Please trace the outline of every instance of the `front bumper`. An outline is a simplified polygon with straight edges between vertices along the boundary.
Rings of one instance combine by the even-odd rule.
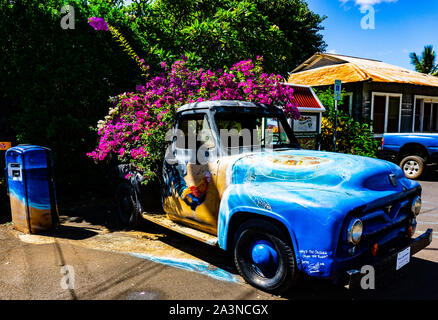
[[[375,271],[376,276],[378,276],[396,270],[397,261],[397,257],[399,252],[410,247],[410,253],[411,257],[417,253],[431,244],[433,236],[433,229],[428,229],[424,234],[415,239],[410,240],[410,243],[394,253],[377,261],[375,261],[369,265],[373,266]],[[363,275],[360,270],[353,269],[347,271],[345,276],[347,281],[347,287],[350,289],[355,289],[360,288],[361,278],[362,280]]]

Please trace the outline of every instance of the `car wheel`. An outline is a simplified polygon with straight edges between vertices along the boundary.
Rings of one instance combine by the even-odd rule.
[[[236,234],[234,249],[234,259],[236,267],[242,277],[250,284],[264,291],[271,293],[280,294],[288,290],[296,283],[299,272],[297,265],[293,248],[289,245],[284,234],[274,225],[264,220],[255,219],[250,220],[239,227]]]
[[[415,180],[420,178],[424,173],[426,168],[424,159],[418,156],[409,156],[407,157],[406,157],[401,161],[400,166],[402,169],[404,173],[407,178]]]
[[[137,199],[137,195],[132,185],[127,181],[123,181],[118,184],[115,192],[116,212],[117,218],[121,225],[125,228],[132,228],[138,226],[142,210],[141,205]]]

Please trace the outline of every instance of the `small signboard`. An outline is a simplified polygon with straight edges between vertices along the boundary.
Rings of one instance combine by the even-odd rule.
[[[302,115],[302,116],[299,120],[295,120],[294,122],[294,126],[293,128],[295,133],[300,132],[298,133],[311,132],[317,132],[318,128],[318,116],[316,115]]]
[[[11,142],[0,142],[0,151],[5,151],[11,148]]]
[[[340,101],[341,100],[341,96],[342,84],[341,80],[335,80],[334,94],[334,98],[336,101]]]

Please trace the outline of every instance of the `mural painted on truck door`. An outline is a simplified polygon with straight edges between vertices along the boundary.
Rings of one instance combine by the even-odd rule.
[[[163,205],[170,219],[186,224],[209,233],[215,234],[217,229],[217,216],[219,209],[219,197],[216,185],[217,167],[217,161],[209,161],[208,156],[216,153],[216,144],[213,138],[208,120],[205,114],[190,114],[180,118],[178,122],[177,127],[180,132],[181,140],[174,141],[172,147],[175,157],[174,161],[170,162],[166,160],[164,164],[163,176],[164,180],[164,198]],[[200,152],[204,152],[204,157],[203,161],[199,161],[199,156]],[[194,143],[189,139],[194,137]]]
[[[165,195],[166,197],[174,194],[183,200],[190,207],[192,211],[196,211],[197,207],[203,204],[206,198],[209,183],[211,182],[211,175],[207,170],[203,175],[198,183],[188,186],[184,178],[187,176],[187,170],[188,166],[185,164],[181,164],[179,165],[169,165],[165,166],[165,182],[166,188]]]
[[[217,216],[219,208],[219,197],[216,186],[216,174],[215,165],[203,165],[179,163],[171,165],[165,163],[163,172],[164,184],[164,199],[163,203],[164,209],[172,220],[190,225],[196,228],[210,233],[215,234],[217,227]]]

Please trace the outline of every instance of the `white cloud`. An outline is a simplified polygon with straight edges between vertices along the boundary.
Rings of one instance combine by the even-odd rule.
[[[361,7],[361,8],[372,5],[371,6],[382,3],[394,3],[398,1],[399,0],[339,0],[343,3],[341,4],[345,4],[348,2],[354,1],[356,6],[357,5]]]

